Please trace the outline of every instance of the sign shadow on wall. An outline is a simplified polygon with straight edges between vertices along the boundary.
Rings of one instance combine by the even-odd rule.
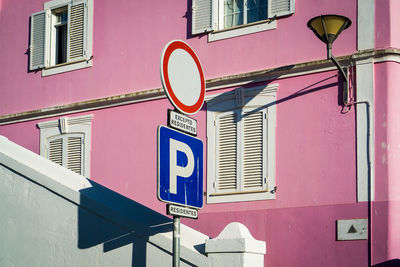
[[[78,209],[78,249],[86,249],[103,244],[104,253],[132,244],[132,266],[146,266],[146,247],[150,237],[156,234],[166,232],[172,232],[173,228],[173,224],[171,219],[115,192],[90,180],[92,187],[86,189],[80,190],[80,205]],[[153,242],[153,246],[158,247]],[[161,248],[166,253],[170,253]]]
[[[273,105],[277,105],[294,99],[300,97],[313,93],[331,88],[338,85],[338,82],[335,82],[327,84],[319,85],[333,78],[337,77],[337,75],[334,75],[307,86],[285,97],[280,98],[273,102],[271,102],[265,105],[259,106],[258,108],[254,109],[243,116],[247,116]],[[213,98],[213,102],[222,102],[227,99],[226,95],[232,93],[229,90],[228,92],[220,94]],[[242,98],[244,101],[243,106],[245,106],[255,97],[264,90],[265,86],[259,87],[259,92],[255,94],[253,98],[249,97]],[[211,111],[218,112],[222,112],[222,111],[219,105],[212,105],[214,106],[207,105],[206,110]],[[340,97],[340,90],[342,90],[339,85],[338,106],[341,106]],[[262,83],[264,86],[269,84]]]

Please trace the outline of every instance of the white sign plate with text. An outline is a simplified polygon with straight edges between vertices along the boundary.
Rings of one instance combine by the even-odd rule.
[[[196,219],[198,218],[198,211],[195,209],[187,207],[178,206],[169,204],[167,209],[167,213],[170,215],[174,215],[175,216],[191,218]]]
[[[172,110],[169,110],[169,120],[168,122],[170,127],[174,128],[193,135],[197,136],[197,121],[183,114],[176,112]]]

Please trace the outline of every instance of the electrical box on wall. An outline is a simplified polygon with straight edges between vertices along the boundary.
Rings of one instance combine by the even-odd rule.
[[[368,238],[368,226],[367,228],[368,223],[367,219],[350,219],[348,220],[337,220],[337,239],[338,241],[347,240],[364,240]]]

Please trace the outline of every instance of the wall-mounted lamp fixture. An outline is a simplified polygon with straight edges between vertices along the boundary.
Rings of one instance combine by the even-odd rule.
[[[338,69],[341,74],[344,81],[343,92],[343,104],[348,107],[349,103],[349,86],[348,79],[347,68],[343,68],[332,54],[332,44],[343,30],[348,28],[351,24],[351,20],[346,17],[338,15],[323,15],[312,18],[308,21],[307,26],[314,32],[317,37],[327,45],[327,58],[333,61],[333,62]]]

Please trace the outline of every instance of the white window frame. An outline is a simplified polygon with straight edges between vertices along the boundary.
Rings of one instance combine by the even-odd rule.
[[[241,88],[225,93],[213,95],[207,97],[207,163],[207,203],[217,203],[249,201],[275,199],[275,145],[276,113],[276,94],[278,86],[276,83],[272,85],[256,87],[246,89]],[[218,181],[217,158],[217,142],[218,126],[216,122],[218,117],[229,112],[235,112],[252,111],[262,111],[268,116],[263,127],[266,132],[263,154],[263,175],[266,180],[263,189],[256,191],[246,191],[218,192],[217,185]],[[235,179],[240,179],[239,175]]]
[[[219,12],[218,21],[218,30],[230,29],[231,28],[241,26],[241,25],[239,25],[227,28],[224,27],[225,21],[225,2],[223,1],[218,1],[218,8]],[[243,14],[243,23],[242,25],[248,25],[252,23],[247,22],[248,20],[248,16],[246,8],[248,4],[247,5],[248,1],[253,1],[251,0],[242,0],[243,2],[243,9],[244,7]],[[266,17],[268,16],[267,11],[268,10],[265,10],[266,14]],[[254,22],[254,23],[259,22],[264,20],[258,20],[259,21]],[[267,19],[268,18],[265,18],[264,21]],[[265,1],[268,2],[268,0]],[[231,0],[233,1],[235,0]]]
[[[276,29],[277,25],[276,20],[267,19],[251,23],[245,23],[241,25],[229,28],[224,28],[224,0],[219,0],[217,4],[218,6],[218,13],[216,21],[216,31],[209,33],[208,38],[209,41],[215,41],[223,39],[232,38],[232,37],[245,35],[262,31]],[[246,17],[246,10],[244,10],[244,17]],[[242,1],[248,1],[244,0]]]
[[[267,19],[230,28],[224,28],[224,0],[193,0],[192,9],[192,34],[200,34],[208,31],[208,41],[210,42],[235,37],[254,33],[268,30],[277,29],[277,22],[276,18],[293,14],[295,11],[295,0],[267,0],[268,9],[267,12]],[[282,2],[284,3],[288,1],[289,10],[284,9],[280,10],[279,7]],[[272,1],[277,8],[276,10],[272,10]]]
[[[52,75],[75,70],[90,67],[93,65],[92,54],[93,30],[93,0],[53,0],[48,2],[44,3],[44,10],[32,15],[33,16],[43,12],[45,13],[45,19],[44,50],[43,55],[44,53],[43,65],[30,70],[42,69],[42,76]],[[84,54],[82,58],[65,62],[60,64],[55,64],[54,57],[50,55],[54,55],[54,18],[53,11],[60,8],[65,7],[70,10],[72,5],[78,4],[82,2],[85,6],[84,39],[83,44]],[[31,54],[32,52],[32,32],[31,34]],[[68,36],[69,34],[69,25],[67,25],[68,29]]]
[[[246,24],[232,28],[219,30],[212,32],[211,31],[208,35],[208,41],[210,42],[231,38],[246,35],[259,32],[276,29],[277,28],[277,24],[276,20],[265,20],[263,21],[255,22],[250,24]]]
[[[51,9],[50,20],[51,27],[50,32],[50,40],[49,59],[49,64],[50,66],[54,66],[58,65],[56,63],[57,45],[56,35],[57,31],[57,27],[64,25],[66,25],[68,29],[68,20],[64,23],[60,23],[56,21],[57,17],[55,15],[53,10],[58,10],[56,9]],[[61,9],[65,10],[68,15],[68,6],[64,6],[59,9]],[[67,42],[65,45],[67,50]],[[65,51],[65,54],[67,54],[67,51]],[[68,31],[67,29],[67,33],[68,35]]]
[[[40,130],[40,155],[46,158],[49,158],[49,141],[53,140],[59,137],[61,138],[74,135],[78,135],[83,136],[82,171],[82,175],[88,178],[90,177],[90,162],[91,140],[91,123],[94,115],[88,115],[73,117],[62,117],[57,120],[53,120],[39,123],[37,125]],[[64,154],[67,152],[63,151],[62,153]]]

